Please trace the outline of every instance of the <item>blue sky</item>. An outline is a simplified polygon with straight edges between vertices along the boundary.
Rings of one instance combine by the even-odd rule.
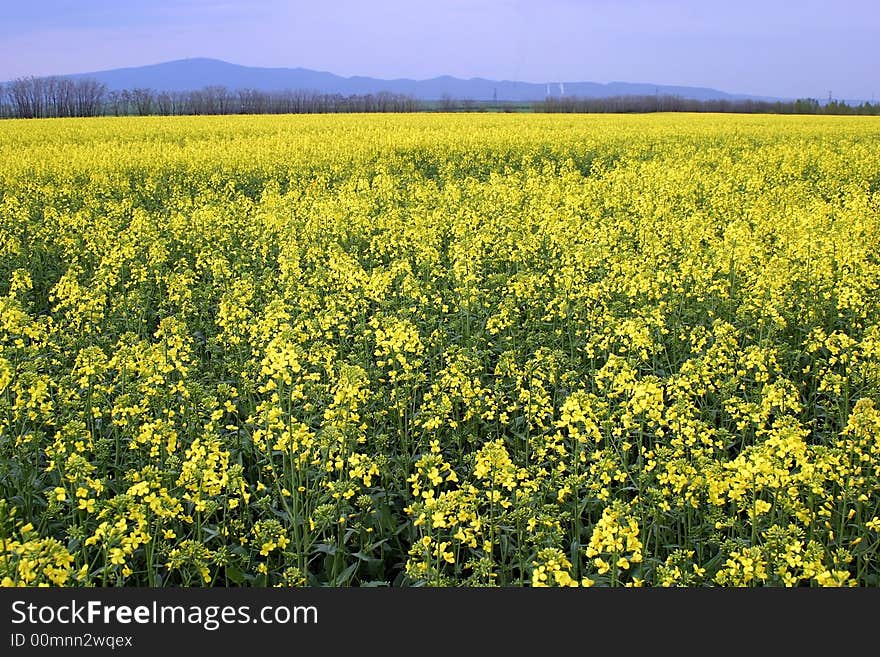
[[[75,73],[154,63],[188,57],[213,57],[245,65],[313,68],[348,76],[427,78],[442,75],[535,81],[625,81],[715,87],[729,92],[788,97],[806,96],[880,100],[880,3],[876,0],[819,1],[747,0],[728,2],[689,0],[398,0],[302,2],[279,0],[151,0],[39,0],[28,3],[0,0],[0,80],[22,76]]]

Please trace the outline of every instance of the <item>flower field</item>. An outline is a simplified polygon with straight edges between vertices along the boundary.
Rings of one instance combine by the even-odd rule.
[[[0,579],[5,586],[880,586],[880,120],[875,118],[706,115],[416,115],[126,118],[0,122]]]

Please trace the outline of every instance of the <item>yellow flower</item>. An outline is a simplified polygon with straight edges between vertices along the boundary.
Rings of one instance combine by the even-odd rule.
[[[125,552],[120,548],[111,548],[109,553],[111,564],[117,565],[125,563]]]

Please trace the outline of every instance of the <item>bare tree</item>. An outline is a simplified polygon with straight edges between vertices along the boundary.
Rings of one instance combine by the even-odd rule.
[[[174,113],[174,103],[173,96],[165,91],[156,95],[156,107],[158,114],[167,116]]]
[[[57,77],[44,78],[44,103],[46,116],[55,117],[65,117],[74,116],[74,83],[70,79]]]
[[[18,78],[12,83],[9,91],[14,113],[18,118],[38,118],[44,116],[43,79],[31,77],[29,78]]]
[[[121,92],[114,90],[109,93],[107,98],[109,111],[115,116],[120,116],[122,113]]]
[[[213,86],[208,88],[213,101],[214,113],[223,115],[230,113],[230,112],[234,98],[229,92],[225,86]]]
[[[74,112],[76,116],[85,117],[92,117],[97,116],[102,113],[104,101],[106,97],[107,91],[106,85],[90,78],[80,78],[76,83],[73,91],[74,101]]]
[[[270,104],[271,98],[269,94],[255,89],[242,89],[238,91],[239,101],[239,111],[244,114],[263,114],[270,112]]]
[[[131,91],[131,97],[136,113],[141,116],[152,115],[155,101],[154,93],[152,89],[144,88],[136,88]]]

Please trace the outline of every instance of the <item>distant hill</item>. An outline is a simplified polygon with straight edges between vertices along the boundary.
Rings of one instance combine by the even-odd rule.
[[[538,101],[548,97],[571,96],[596,98],[629,95],[671,95],[698,100],[779,100],[774,98],[729,93],[709,88],[622,82],[603,83],[558,81],[541,83],[476,78],[464,79],[446,76],[423,80],[403,79],[385,80],[359,76],[348,77],[302,68],[267,68],[243,66],[209,58],[192,58],[144,66],[125,68],[63,76],[70,78],[91,78],[103,83],[111,90],[150,88],[159,91],[190,91],[213,85],[224,86],[231,90],[249,88],[264,91],[301,90],[348,95],[375,93],[383,91],[411,96],[420,100],[439,100],[445,96],[463,100]]]

